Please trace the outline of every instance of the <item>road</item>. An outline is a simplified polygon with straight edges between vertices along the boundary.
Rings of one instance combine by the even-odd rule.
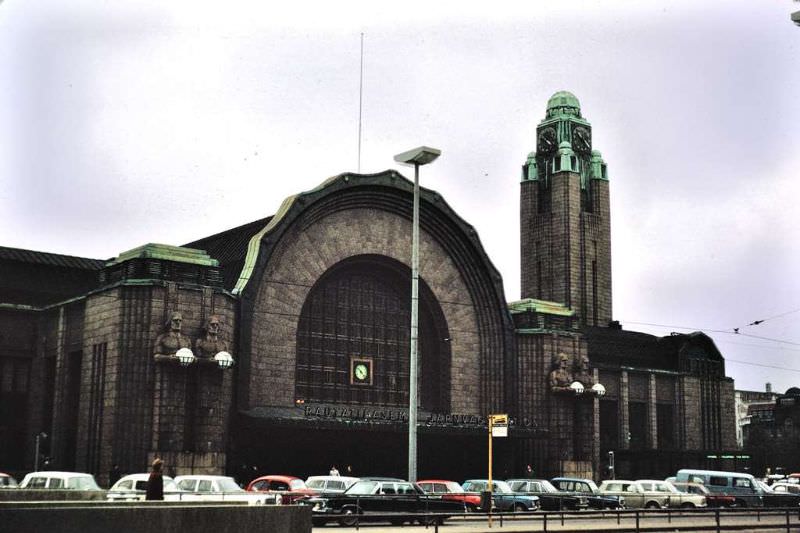
[[[490,528],[486,518],[471,515],[466,518],[460,517],[451,518],[443,526],[393,526],[381,523],[369,523],[361,524],[358,529],[370,533],[512,533],[555,531],[563,533],[593,531],[637,531],[637,521],[634,515],[620,516],[619,520],[615,515],[583,517],[579,514],[567,515],[563,523],[555,516],[550,516],[545,523],[544,515],[536,515],[505,517],[502,521],[495,517]],[[790,512],[788,526],[786,513],[778,514],[770,512],[720,512],[720,521],[721,531],[773,532],[780,531],[800,532],[800,509]],[[717,531],[715,513],[650,513],[640,517],[638,526],[640,531],[651,533],[661,532],[700,531]],[[314,533],[321,533],[326,530],[349,532],[356,531],[356,527],[340,527],[334,523],[323,527],[314,527]]]

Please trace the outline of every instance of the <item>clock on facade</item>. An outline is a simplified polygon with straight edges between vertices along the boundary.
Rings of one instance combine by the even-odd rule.
[[[372,360],[365,358],[351,358],[351,384],[362,385],[372,385]]]
[[[588,152],[591,148],[591,135],[589,130],[582,126],[575,126],[572,131],[572,143],[574,150],[582,152]]]
[[[537,148],[539,152],[551,152],[555,150],[557,138],[555,129],[551,127],[548,127],[541,130],[538,137],[538,148]]]

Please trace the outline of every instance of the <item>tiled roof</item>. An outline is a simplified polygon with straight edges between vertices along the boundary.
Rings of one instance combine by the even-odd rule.
[[[48,305],[84,294],[98,286],[98,273],[106,261],[84,258],[5,247],[0,247],[0,303],[36,306]]]
[[[8,260],[26,263],[38,264],[71,268],[77,268],[91,270],[100,270],[104,265],[106,260],[102,260],[34,251],[23,249],[4,247],[0,247],[0,260]]]

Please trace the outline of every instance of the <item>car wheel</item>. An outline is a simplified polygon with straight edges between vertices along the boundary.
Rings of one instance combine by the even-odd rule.
[[[657,502],[651,501],[645,505],[646,510],[647,509],[660,509],[661,507]]]
[[[523,503],[516,503],[513,507],[513,512],[524,512],[527,510]]]
[[[343,516],[339,518],[339,523],[341,526],[350,527],[354,526],[357,522],[357,516],[353,508],[347,508],[342,511]]]
[[[686,509],[694,509],[695,507],[695,505],[693,503],[689,502],[684,502],[681,506],[681,508]]]

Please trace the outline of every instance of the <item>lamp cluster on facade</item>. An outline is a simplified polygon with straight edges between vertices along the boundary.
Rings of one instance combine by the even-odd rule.
[[[585,393],[589,394],[593,394],[599,397],[604,396],[606,392],[605,388],[602,384],[598,383],[594,384],[591,388],[587,390],[581,382],[575,381],[570,384],[569,388],[577,395],[581,395]]]
[[[190,348],[181,348],[172,356],[156,356],[156,362],[164,362],[177,361],[183,367],[188,367],[199,362],[212,362],[212,360],[198,359],[194,354]],[[235,362],[231,354],[226,351],[219,351],[213,358],[213,362],[223,370],[231,368]]]

